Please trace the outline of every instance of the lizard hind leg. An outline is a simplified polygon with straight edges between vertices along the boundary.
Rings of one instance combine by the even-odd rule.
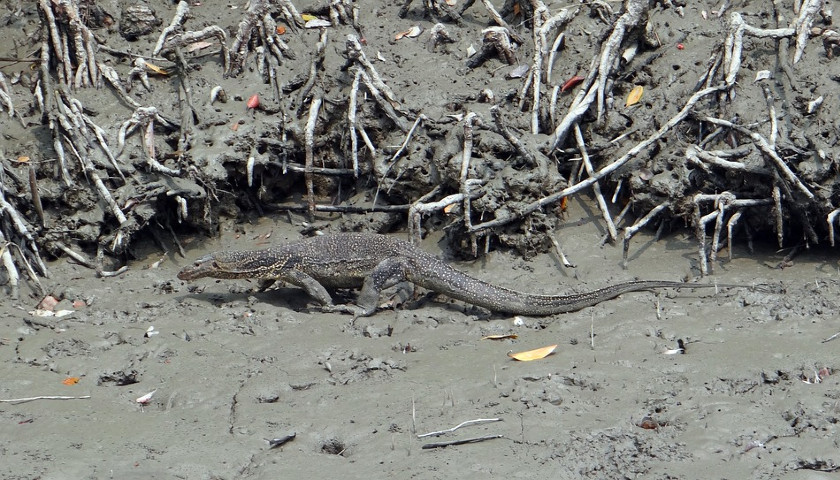
[[[382,290],[407,281],[406,274],[406,265],[403,260],[394,257],[390,257],[380,262],[365,279],[362,289],[357,300],[357,304],[362,310],[361,316],[368,316],[373,314],[378,306]]]

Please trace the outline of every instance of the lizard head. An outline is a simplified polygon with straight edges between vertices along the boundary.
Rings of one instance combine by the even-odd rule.
[[[190,281],[206,277],[225,279],[250,278],[258,279],[263,278],[273,278],[270,274],[279,268],[276,261],[269,266],[257,251],[231,251],[229,252],[218,252],[206,255],[194,261],[192,265],[185,267],[178,273],[177,277],[182,280]]]

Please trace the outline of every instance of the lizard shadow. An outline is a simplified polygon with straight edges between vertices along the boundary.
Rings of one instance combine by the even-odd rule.
[[[436,316],[446,313],[470,316],[477,320],[485,321],[504,315],[448,298],[444,295],[426,290],[415,296],[410,290],[398,287],[392,287],[383,292],[379,308],[374,315],[390,312],[424,312]],[[233,288],[225,292],[216,291],[210,292],[205,290],[189,292],[184,297],[209,304],[219,308],[226,304],[237,302],[248,302],[251,297],[259,303],[300,313],[317,313],[322,311],[321,306],[303,290],[295,287],[272,287],[267,290],[261,291],[246,287]],[[335,305],[348,305],[355,306],[359,291],[355,289],[328,289]]]
[[[275,287],[262,291],[244,286],[232,287],[226,291],[209,291],[209,286],[187,292],[183,297],[206,303],[216,307],[221,307],[226,304],[234,302],[248,302],[253,296],[258,302],[268,304],[275,307],[297,311],[304,311],[317,304],[308,294],[299,288],[291,287]]]

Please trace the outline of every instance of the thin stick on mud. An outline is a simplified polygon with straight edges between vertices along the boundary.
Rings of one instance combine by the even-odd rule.
[[[305,135],[305,177],[309,207],[309,212],[310,218],[314,216],[315,208],[315,202],[312,170],[314,165],[314,142],[315,130],[318,114],[322,101],[321,97],[317,97],[312,99],[309,110],[309,116],[306,124]]]
[[[362,124],[358,123],[356,128],[359,134],[362,138],[365,144],[370,151],[371,158],[376,158],[377,150],[369,137]]]
[[[19,300],[19,274],[9,249],[10,242],[7,241],[1,230],[0,231],[0,260],[2,260],[3,265],[7,272],[9,286],[10,288],[10,298],[15,301]]]
[[[417,128],[423,121],[427,120],[427,118],[424,114],[420,114],[417,118],[412,126],[406,135],[405,139],[398,149],[394,154],[391,159],[389,163],[389,167],[395,163],[396,161],[405,150],[414,133]]]
[[[461,445],[466,444],[477,443],[493,439],[504,438],[504,435],[490,435],[481,437],[458,440],[446,442],[439,442],[427,444],[422,445],[422,449],[444,448],[450,446]]]
[[[0,403],[20,404],[23,403],[40,400],[64,400],[85,399],[89,399],[92,397],[89,395],[82,396],[42,396],[28,397],[12,399],[0,399]]]
[[[601,192],[599,182],[593,183],[593,191],[602,214],[606,223],[609,235],[614,242],[617,238],[617,233],[615,225],[611,217],[608,206]],[[580,127],[576,123],[575,128],[575,137],[582,156],[582,160],[587,172],[590,176],[594,174],[594,169],[590,160],[582,133]]]
[[[91,269],[97,269],[93,262],[89,260],[81,254],[74,251],[64,244],[60,242],[54,242],[53,245],[81,265]]]
[[[469,112],[464,119],[464,137],[463,148],[461,158],[461,166],[459,180],[460,192],[463,196],[463,219],[465,228],[468,232],[471,228],[471,213],[470,196],[468,177],[473,145],[473,131],[472,129],[476,116],[475,112]],[[474,235],[471,236],[473,247],[473,254],[475,254],[476,248]]]
[[[576,268],[576,265],[571,263],[566,255],[563,250],[559,242],[554,235],[549,235],[549,238],[553,246],[555,251],[564,267],[571,268]]]
[[[480,418],[478,419],[465,421],[449,429],[441,430],[417,435],[418,438],[424,438],[434,436],[440,436],[449,433],[451,433],[461,428],[469,426],[498,422],[503,420],[500,418]]]
[[[355,73],[354,78],[349,96],[348,109],[347,117],[351,143],[351,154],[354,176],[358,179],[359,171],[358,146],[358,138],[356,126],[357,110],[357,101],[358,91],[360,83],[361,71],[357,69]]]
[[[640,219],[631,226],[626,228],[624,232],[623,251],[623,257],[622,264],[623,268],[627,268],[630,239],[642,228],[646,225],[658,214],[662,211],[670,207],[670,202],[666,201],[658,205],[649,211],[644,217]]]

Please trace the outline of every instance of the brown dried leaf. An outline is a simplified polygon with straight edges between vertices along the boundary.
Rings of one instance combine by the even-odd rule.
[[[161,75],[168,75],[168,72],[162,68],[155,65],[147,61],[146,60],[145,65],[148,69],[153,71]]]
[[[490,335],[484,336],[480,339],[485,340],[493,340],[510,339],[514,339],[518,338],[518,334],[493,334],[495,335]]]
[[[638,85],[632,89],[627,98],[625,107],[628,107],[637,104],[641,100],[644,90],[642,86]]]
[[[532,350],[516,353],[508,353],[508,356],[516,360],[521,361],[531,361],[541,359],[546,357],[554,352],[558,345],[556,344]]]

